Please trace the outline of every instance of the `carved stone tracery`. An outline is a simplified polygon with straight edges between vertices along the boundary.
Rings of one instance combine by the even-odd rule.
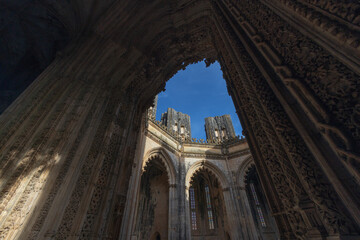
[[[353,67],[359,65],[359,43],[360,5],[355,0],[349,2],[305,0],[280,0],[272,2],[265,0],[211,1],[203,0],[166,3],[162,1],[147,2],[140,8],[137,1],[97,4],[93,0],[87,9],[77,2],[73,5],[49,4],[49,9],[53,9],[54,19],[65,24],[74,40],[56,57],[54,61],[1,117],[0,146],[1,155],[0,212],[0,238],[15,236],[31,239],[50,237],[61,239],[70,237],[87,238],[116,238],[121,221],[142,112],[149,106],[154,95],[164,89],[165,82],[179,70],[190,64],[205,59],[209,64],[216,59],[220,61],[228,86],[249,139],[253,141],[252,149],[257,167],[267,175],[274,187],[265,189],[276,215],[284,239],[355,235],[359,233],[359,218],[356,214],[360,195],[359,152],[360,132],[359,71]],[[280,12],[285,9],[295,14],[302,27],[314,24],[309,34],[305,34]],[[342,49],[352,49],[347,53],[352,63],[330,48],[336,43]],[[326,164],[323,160],[327,148],[334,153]],[[313,33],[320,34],[323,39],[329,38],[329,44],[319,41]],[[306,135],[298,130],[305,129]]]
[[[269,117],[270,122],[265,125],[268,133],[270,129],[270,138],[272,143],[281,141],[272,146],[276,148],[284,144],[286,153],[275,149],[278,162],[279,157],[285,159],[279,162],[288,162],[287,157],[291,161],[295,170],[298,171],[296,175],[289,164],[281,166],[287,166],[284,172],[288,175],[287,179],[295,180],[294,176],[298,175],[302,183],[290,184],[298,194],[298,200],[293,204],[299,207],[301,201],[308,201],[305,196],[303,190],[295,190],[299,187],[293,187],[303,185],[311,200],[317,204],[317,208],[330,235],[338,233],[340,231],[344,231],[345,234],[349,234],[353,231],[353,227],[345,215],[342,215],[342,211],[335,204],[338,200],[335,194],[330,194],[329,191],[331,188],[320,172],[317,165],[314,160],[308,161],[312,158],[309,153],[305,154],[307,151],[306,147],[298,144],[301,142],[299,136],[296,136],[296,130],[290,125],[284,112],[279,106],[271,92],[264,79],[261,83],[261,75],[253,70],[257,67],[251,65],[252,61],[248,58],[246,59],[247,54],[243,49],[239,55],[242,59],[243,67],[247,68],[246,74],[248,78],[253,80],[243,85],[251,92],[251,85],[256,89],[252,90],[257,93],[257,96],[262,96],[260,99],[261,102],[257,114],[261,113],[261,109],[266,109],[266,115],[262,114],[260,122],[264,123],[264,118]],[[257,136],[261,136],[262,139],[267,138],[258,132],[260,125],[253,127]],[[319,231],[323,231],[317,222],[311,223],[312,227],[319,228]],[[303,179],[310,182],[312,184],[306,184]],[[256,119],[250,119],[250,122],[256,122]],[[280,136],[279,140],[274,139],[275,136]],[[254,106],[256,100],[254,99],[251,104]],[[339,224],[337,228],[334,224],[335,221]],[[327,202],[322,200],[326,195]],[[246,96],[246,93],[242,93],[241,96]],[[250,104],[244,103],[245,107]],[[271,133],[272,129],[276,131]],[[248,107],[245,112],[249,111]],[[241,78],[246,80],[246,77]],[[258,139],[259,143],[262,140]],[[299,234],[304,236],[304,233]],[[238,49],[241,49],[239,45]],[[278,183],[274,183],[278,186]],[[251,116],[256,117],[256,115]]]

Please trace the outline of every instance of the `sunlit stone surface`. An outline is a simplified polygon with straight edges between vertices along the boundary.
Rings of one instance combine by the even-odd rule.
[[[142,143],[144,113],[171,77],[189,64],[205,59],[206,64],[219,61],[243,129],[270,212],[275,219],[280,239],[360,239],[360,175],[359,171],[360,131],[360,105],[359,88],[360,62],[359,3],[355,1],[261,0],[140,1],[136,0],[43,1],[1,0],[0,9],[0,138],[0,239],[128,239],[122,234],[126,226],[132,226],[127,211],[136,207],[125,208],[134,189],[131,178],[143,159],[135,157],[136,150]],[[223,229],[231,239],[249,239],[239,229],[229,226],[239,218],[228,220]],[[190,239],[190,226],[177,232],[170,225],[167,233],[177,233],[170,239]],[[179,208],[179,212],[169,215],[170,223],[175,218],[188,211]],[[235,178],[229,173],[223,173],[227,179]],[[185,152],[192,148],[182,144]],[[170,182],[169,195],[174,184]],[[226,208],[226,195],[222,186]],[[226,209],[227,214],[236,212]]]

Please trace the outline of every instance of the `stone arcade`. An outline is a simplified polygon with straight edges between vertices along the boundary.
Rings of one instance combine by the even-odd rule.
[[[143,125],[135,156],[135,164],[130,183],[131,192],[129,192],[124,214],[124,224],[122,225],[120,239],[176,239],[179,231],[183,231],[187,239],[212,240],[225,239],[253,239],[276,240],[279,236],[274,219],[267,204],[254,167],[254,162],[245,139],[236,138],[230,115],[206,118],[205,128],[207,135],[207,141],[191,138],[190,119],[188,115],[178,112],[170,108],[161,116],[167,116],[166,121],[156,121],[154,117],[155,108],[151,108]],[[181,133],[182,125],[185,129]]]
[[[354,0],[343,1],[307,0],[175,0],[171,1],[155,0],[24,1],[0,0],[0,11],[0,89],[2,114],[0,120],[0,239],[125,239],[119,235],[124,225],[129,224],[125,209],[132,187],[130,180],[132,169],[137,168],[134,160],[143,114],[151,104],[155,95],[163,89],[167,80],[189,64],[205,59],[208,65],[217,60],[221,65],[228,89],[237,110],[271,213],[275,219],[280,239],[360,239],[360,94],[360,4]],[[185,230],[172,225],[173,239],[188,239],[189,226]],[[148,168],[157,168],[160,176],[164,165],[155,162]],[[198,177],[205,179],[210,172],[199,172]],[[210,188],[218,183],[207,183]]]

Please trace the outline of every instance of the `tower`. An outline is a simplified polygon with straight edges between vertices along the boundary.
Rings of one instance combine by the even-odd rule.
[[[190,138],[191,138],[191,134],[190,117],[189,115],[179,112],[178,112],[171,108],[168,108],[166,112],[162,114],[161,119],[162,124],[166,126],[168,130],[173,131],[179,133],[183,140]]]
[[[228,139],[235,138],[235,133],[234,129],[230,115],[226,115],[213,117],[209,117],[205,118],[205,127],[206,135],[207,139],[212,140],[220,140],[220,141]]]

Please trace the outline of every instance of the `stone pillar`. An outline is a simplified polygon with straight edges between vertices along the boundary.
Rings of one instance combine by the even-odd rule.
[[[218,23],[222,32],[221,39],[223,46],[223,64],[227,69],[229,81],[234,88],[246,121],[245,126],[253,136],[261,153],[260,160],[255,161],[259,168],[265,167],[271,176],[291,225],[293,233],[299,238],[316,239],[320,237],[334,237],[347,236],[359,233],[359,214],[351,209],[358,209],[356,199],[359,191],[347,191],[353,185],[357,190],[359,185],[348,177],[354,173],[353,169],[346,174],[343,170],[351,167],[341,160],[341,155],[346,155],[350,158],[358,159],[356,154],[352,155],[340,146],[336,146],[329,136],[338,137],[349,143],[356,139],[351,137],[327,122],[319,119],[331,115],[340,122],[345,121],[339,113],[345,114],[347,108],[331,105],[335,102],[326,102],[327,97],[346,105],[339,97],[343,91],[351,93],[350,87],[339,87],[344,90],[334,94],[328,86],[332,85],[330,77],[319,76],[318,72],[323,67],[334,66],[334,74],[340,77],[346,73],[347,84],[355,83],[358,78],[344,65],[328,55],[308,38],[300,34],[260,1],[253,1],[251,5],[244,1],[225,1],[216,3],[214,10],[218,12]],[[297,47],[300,52],[293,53],[282,48],[283,45]],[[309,55],[303,49],[316,49],[317,54]],[[322,105],[328,105],[334,113],[326,112]],[[263,16],[268,21],[259,21],[259,16]],[[299,59],[307,60],[305,64],[299,63]],[[334,166],[342,166],[341,169],[330,169]],[[317,81],[312,81],[308,79],[321,79],[321,84]],[[319,54],[327,58],[318,59]],[[282,38],[276,35],[286,33]],[[313,68],[315,61],[319,68]],[[340,178],[344,178],[344,182],[338,182]],[[355,124],[348,122],[350,128]],[[337,150],[337,154],[328,155]],[[316,101],[323,99],[322,104]],[[330,167],[329,161],[335,164]]]
[[[81,45],[73,44],[50,65],[0,117],[2,127],[0,131],[1,164],[0,209],[0,238],[36,239],[43,238],[63,239],[68,238],[98,238],[110,237],[120,227],[129,177],[127,167],[132,163],[140,115],[131,92],[119,82],[112,79],[105,65],[122,55],[123,49],[97,38],[83,41]]]
[[[179,199],[179,207],[178,211],[179,217],[179,229],[180,229],[179,233],[180,239],[184,239],[189,240],[191,239],[191,229],[190,218],[189,197],[189,189],[186,187],[185,182],[187,170],[185,164],[184,158],[180,156],[179,157],[179,181],[178,193]]]
[[[189,189],[188,187],[185,187],[184,202],[184,204],[183,205],[185,210],[183,220],[184,218],[184,224],[182,224],[185,230],[184,232],[185,238],[183,239],[191,239],[191,230],[192,230],[191,226],[190,209]]]
[[[255,226],[254,220],[253,220],[251,211],[248,199],[245,189],[242,184],[238,186],[234,185],[234,188],[227,188],[224,192],[224,198],[226,202],[227,211],[229,218],[230,225],[232,230],[232,239],[259,239],[259,235]]]
[[[139,136],[133,167],[128,190],[126,203],[123,218],[123,223],[121,226],[120,236],[119,234],[118,238],[120,240],[124,239],[128,240],[132,238],[131,237],[135,229],[138,213],[138,207],[140,196],[140,188],[143,160],[144,162],[145,146],[146,138],[145,129],[142,132]],[[142,128],[146,128],[145,127],[145,121],[142,122]]]
[[[242,226],[246,226],[245,231],[243,228],[242,230],[245,239],[259,239],[259,235],[255,226],[254,219],[251,212],[249,201],[248,197],[246,193],[245,186],[239,186],[238,196],[238,200],[242,209],[242,214],[241,218],[243,219],[241,227]]]
[[[240,224],[238,220],[239,218],[237,215],[236,209],[234,205],[235,204],[234,200],[232,196],[231,190],[228,186],[227,188],[222,189],[224,200],[224,206],[226,209],[227,216],[226,216],[230,227],[230,231],[229,233],[231,237],[231,239],[241,239],[239,232],[239,228]]]
[[[254,223],[252,217],[247,213],[250,213],[249,204],[246,205],[247,198],[246,194],[242,194],[241,190],[244,183],[241,182],[239,187],[238,184],[238,180],[231,174],[234,174],[231,168],[230,169],[229,160],[226,156],[226,162],[227,174],[230,186],[224,195],[224,200],[226,196],[232,198],[230,203],[231,209],[227,210],[229,216],[230,224],[233,230],[230,232],[234,232],[232,239],[258,239],[258,236],[254,227]],[[242,164],[239,166],[243,166],[243,162]]]
[[[175,239],[173,240],[179,239],[179,223],[178,218],[179,220],[178,211],[178,206],[179,208],[178,199],[178,192],[177,185],[173,184],[169,186],[169,229],[168,231],[169,235],[168,239]]]

